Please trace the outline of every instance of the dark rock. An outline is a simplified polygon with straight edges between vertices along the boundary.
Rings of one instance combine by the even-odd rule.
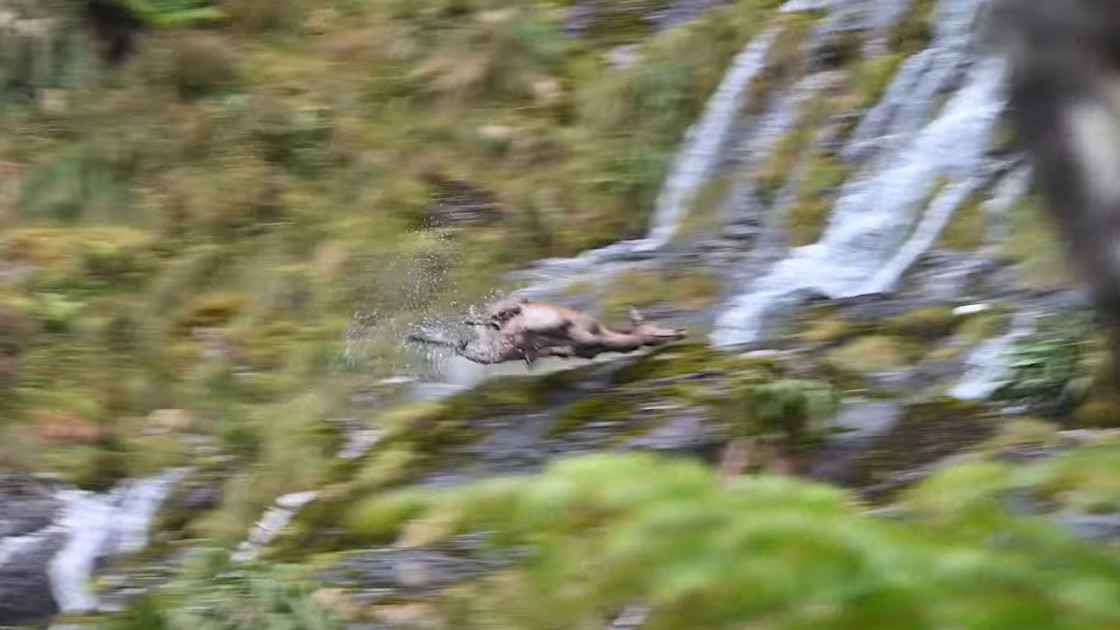
[[[331,567],[315,576],[316,580],[330,586],[338,586],[360,590],[353,596],[364,603],[374,603],[402,595],[418,595],[436,592],[452,585],[476,578],[508,565],[516,555],[509,551],[481,551],[478,543],[467,535],[434,546],[414,549],[380,548],[349,554]]]
[[[1120,512],[1104,514],[1061,514],[1055,516],[1056,522],[1070,529],[1080,538],[1091,540],[1108,540],[1120,537]]]
[[[61,502],[53,496],[51,489],[46,482],[22,474],[0,471],[0,539],[38,531],[48,526],[53,520],[55,513],[61,506]]]
[[[705,423],[700,417],[693,415],[685,415],[667,421],[645,434],[627,440],[623,447],[627,449],[646,450],[662,452],[685,453],[698,453],[703,451],[710,441],[708,433],[705,429]]]
[[[66,541],[64,531],[48,528],[40,533],[27,534],[21,537],[10,537],[0,540],[0,626],[44,622],[59,611],[53,597],[48,572],[50,560]]]
[[[851,483],[855,481],[857,456],[876,439],[886,435],[895,425],[902,416],[901,404],[891,401],[875,401],[845,406],[828,424],[835,431],[827,439],[823,447],[814,457],[810,469],[811,475],[816,478],[837,483]]]
[[[501,219],[503,215],[500,202],[493,192],[465,181],[451,179],[437,173],[427,173],[424,178],[430,189],[431,200],[426,210],[425,225],[431,227],[443,227],[492,222]]]

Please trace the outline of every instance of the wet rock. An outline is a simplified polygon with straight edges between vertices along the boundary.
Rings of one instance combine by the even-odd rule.
[[[66,541],[64,531],[48,528],[40,533],[27,534],[20,537],[11,537],[0,540],[0,626],[41,622],[58,612],[58,608],[52,594],[48,569],[50,561]]]
[[[712,442],[711,437],[705,427],[705,423],[700,417],[693,415],[685,415],[667,421],[645,434],[627,440],[624,445],[625,449],[647,450],[659,452],[680,453],[700,453]]]
[[[51,523],[57,510],[61,507],[61,503],[53,494],[49,485],[45,482],[22,474],[0,471],[0,539],[29,533],[43,529]]]
[[[479,551],[477,538],[458,537],[438,546],[413,549],[380,548],[351,553],[326,570],[314,576],[318,582],[331,586],[356,589],[355,599],[368,601],[384,601],[390,597],[402,595],[420,595],[436,592],[452,585],[476,578],[508,565],[513,557],[509,552]]]
[[[1108,540],[1120,537],[1120,512],[1104,514],[1061,514],[1054,517],[1056,522],[1072,530],[1077,537],[1090,540]]]
[[[448,178],[438,173],[430,172],[424,174],[424,179],[430,190],[431,200],[426,210],[425,224],[431,227],[442,227],[491,222],[502,218],[501,203],[493,192],[469,182]]]
[[[836,483],[853,483],[857,477],[856,464],[859,454],[876,439],[885,436],[895,425],[902,416],[902,405],[893,401],[875,401],[844,406],[828,424],[833,431],[820,451],[814,456],[810,472],[813,477]]]
[[[959,252],[933,251],[923,256],[905,278],[904,283],[907,289],[901,294],[932,303],[948,303],[976,297],[983,277],[996,271],[1003,266],[1001,262],[992,257],[980,254],[963,254]]]

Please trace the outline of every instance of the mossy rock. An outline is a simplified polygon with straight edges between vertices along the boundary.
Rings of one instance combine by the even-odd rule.
[[[619,420],[627,418],[631,413],[630,401],[624,396],[589,396],[573,403],[562,409],[552,422],[549,433],[554,436],[558,436],[578,428],[589,422],[600,421]]]
[[[1022,265],[1026,282],[1033,288],[1050,288],[1068,283],[1073,276],[1052,213],[1047,211],[1045,200],[1036,195],[1029,195],[1014,203],[1007,213],[1008,237],[1001,244],[1001,254]]]
[[[986,230],[986,221],[983,209],[983,196],[974,192],[956,211],[937,239],[938,247],[960,251],[973,251],[979,248],[984,242]]]
[[[852,336],[858,329],[855,324],[839,318],[824,318],[810,321],[800,334],[803,339],[809,342],[830,344],[844,340]]]
[[[931,464],[951,455],[963,452],[991,437],[996,427],[981,405],[946,398],[910,405],[906,409],[903,417],[888,434],[876,440],[857,458],[857,485],[866,486],[885,484],[893,490],[897,474]]]
[[[943,338],[953,333],[960,320],[953,313],[952,309],[948,307],[926,307],[917,309],[908,313],[887,319],[882,324],[881,329],[888,334],[925,341]]]
[[[1029,418],[1014,418],[1001,423],[996,434],[984,444],[985,448],[998,452],[1010,449],[1023,447],[1052,446],[1060,443],[1060,437],[1057,425],[1042,419]]]
[[[889,371],[901,368],[907,365],[910,352],[904,341],[887,335],[868,335],[853,340],[829,352],[825,361],[835,368],[845,372],[860,374]]]
[[[932,23],[933,11],[937,5],[936,0],[912,0],[909,8],[905,15],[891,28],[889,35],[889,45],[894,52],[906,55],[910,55],[926,48],[932,39]]]
[[[709,346],[693,343],[677,343],[657,348],[634,360],[614,373],[611,379],[613,384],[617,385],[690,375],[709,370],[723,370],[732,369],[737,366],[748,367],[746,363],[739,360],[733,355],[716,350]]]

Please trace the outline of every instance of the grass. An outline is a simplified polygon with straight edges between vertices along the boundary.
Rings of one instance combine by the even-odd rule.
[[[710,306],[717,299],[722,287],[718,279],[701,270],[666,273],[647,271],[629,271],[611,279],[609,286],[603,292],[604,297],[602,304],[605,315],[612,320],[625,321],[630,307],[642,309],[662,302],[681,308],[693,310]]]
[[[969,251],[977,249],[984,243],[986,224],[983,208],[984,199],[982,195],[974,193],[958,208],[938,237],[937,246],[958,251]]]
[[[1045,202],[1037,196],[1028,196],[1015,203],[1008,211],[1007,216],[1009,237],[1001,244],[1001,253],[1008,258],[1021,264],[1028,284],[1035,288],[1053,287],[1070,281],[1072,276],[1057,231],[1050,214],[1043,206]]]

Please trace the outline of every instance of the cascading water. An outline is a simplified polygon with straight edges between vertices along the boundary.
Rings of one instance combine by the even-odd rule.
[[[151,478],[125,481],[104,495],[73,489],[61,490],[58,495],[65,505],[54,526],[67,533],[66,543],[52,559],[49,569],[53,594],[61,612],[85,612],[97,610],[98,600],[87,584],[99,562],[116,555],[139,551],[146,545],[148,530],[152,519],[171,489],[187,473],[186,469],[173,469]]]
[[[262,548],[272,541],[292,519],[299,509],[317,497],[319,493],[312,491],[306,491],[283,495],[276,500],[273,506],[269,508],[254,526],[246,540],[242,542],[231,556],[231,560],[235,562],[246,562],[255,559]]]
[[[1014,343],[1030,334],[1038,315],[1032,312],[1024,311],[1016,314],[1007,333],[983,342],[971,351],[965,363],[965,375],[946,393],[950,396],[962,400],[982,400],[994,393],[1002,384],[1002,380],[1010,367],[1008,355]]]
[[[763,68],[768,53],[779,33],[779,29],[771,29],[749,42],[735,58],[717,90],[709,100],[701,119],[689,128],[657,198],[649,232],[644,247],[656,249],[665,245],[677,231],[680,221],[701,184],[712,175],[719,161],[742,103],[743,97],[750,82]]]
[[[530,297],[554,293],[592,273],[598,275],[611,272],[605,267],[612,263],[648,257],[667,244],[675,233],[698,189],[714,172],[728,144],[747,89],[752,79],[765,68],[768,55],[782,29],[775,27],[750,40],[738,54],[715,92],[708,102],[700,119],[689,128],[659,194],[646,239],[622,241],[569,258],[542,259],[531,269],[518,275],[520,279],[528,281],[530,285],[516,292],[515,296]]]
[[[824,235],[818,243],[797,249],[754,283],[751,289],[732,300],[717,321],[711,339],[718,346],[743,344],[758,340],[765,315],[795,302],[802,292],[816,292],[833,298],[850,297],[877,291],[892,284],[914,258],[922,253],[958,204],[978,185],[976,173],[985,171],[988,139],[1003,108],[1003,63],[994,59],[982,59],[970,69],[964,86],[950,99],[938,117],[895,149],[888,150],[843,187]],[[929,187],[939,176],[948,178],[948,183],[936,200],[929,219],[918,222],[917,232],[909,233]],[[971,15],[958,11],[960,0],[949,0],[937,19],[971,21]],[[930,82],[942,85],[946,72],[926,73]],[[959,33],[947,28],[950,49],[958,45]],[[901,118],[912,120],[909,110]]]

